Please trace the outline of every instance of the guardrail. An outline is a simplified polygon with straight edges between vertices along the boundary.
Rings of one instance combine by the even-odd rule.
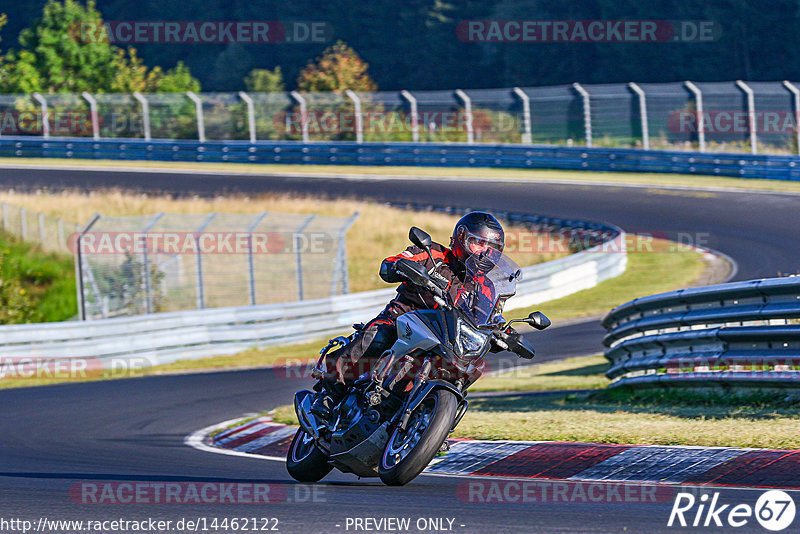
[[[457,143],[387,143],[260,141],[254,143],[239,141],[138,140],[18,137],[2,136],[0,140],[0,157],[36,157],[132,160],[307,164],[520,168],[626,172],[676,173],[784,180],[800,180],[800,157],[785,155],[754,155],[630,149],[576,147],[547,145],[514,145],[510,144],[476,145]]]
[[[689,387],[800,387],[800,276],[738,282],[681,290],[635,299],[612,310],[602,321],[608,333],[604,340],[605,356],[612,364],[606,374],[612,381],[611,387],[627,386],[634,387],[666,386]]]
[[[251,348],[315,339],[325,335],[342,332],[353,323],[363,321],[377,314],[395,294],[393,288],[292,303],[173,312],[81,322],[48,323],[46,329],[39,324],[0,326],[0,361],[24,361],[99,360],[99,365],[107,368],[155,365],[185,359],[232,354]],[[553,227],[570,222],[574,231],[597,231],[601,242],[585,250],[558,260],[524,268],[517,296],[507,304],[506,309],[527,306],[580,290],[622,273],[627,263],[623,231],[608,225],[513,214],[499,214],[509,219]]]

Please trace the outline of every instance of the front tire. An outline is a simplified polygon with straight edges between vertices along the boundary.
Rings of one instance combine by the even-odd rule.
[[[390,436],[379,466],[379,476],[385,484],[395,486],[405,485],[423,471],[435,456],[448,434],[456,415],[458,402],[454,393],[444,389],[438,389],[425,399],[421,405],[411,414],[406,431],[402,432],[396,428]]]
[[[314,442],[313,437],[308,434],[302,428],[297,430],[288,451],[286,465],[288,473],[296,480],[300,482],[316,482],[322,479],[332,470],[332,466],[327,463],[327,457],[319,449]]]

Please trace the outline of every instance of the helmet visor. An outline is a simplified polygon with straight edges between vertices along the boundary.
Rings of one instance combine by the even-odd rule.
[[[464,241],[466,249],[470,254],[481,254],[490,249],[494,249],[499,252],[503,252],[503,243],[498,241],[481,236],[476,235],[468,232]]]

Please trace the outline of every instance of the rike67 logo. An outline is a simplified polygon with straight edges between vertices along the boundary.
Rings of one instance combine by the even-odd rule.
[[[789,527],[794,520],[796,512],[795,502],[790,495],[783,491],[777,490],[769,490],[760,495],[754,506],[747,504],[724,504],[720,502],[720,495],[717,491],[712,495],[702,494],[698,497],[690,493],[677,493],[668,521],[668,526],[695,527],[730,527],[737,528],[749,524],[753,518],[764,528],[771,531],[781,531]]]

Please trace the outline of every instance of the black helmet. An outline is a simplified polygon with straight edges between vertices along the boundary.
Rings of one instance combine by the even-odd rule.
[[[481,254],[491,247],[501,253],[504,247],[504,231],[498,220],[488,212],[469,212],[457,222],[451,240],[451,248],[458,259],[463,262],[470,254]]]

